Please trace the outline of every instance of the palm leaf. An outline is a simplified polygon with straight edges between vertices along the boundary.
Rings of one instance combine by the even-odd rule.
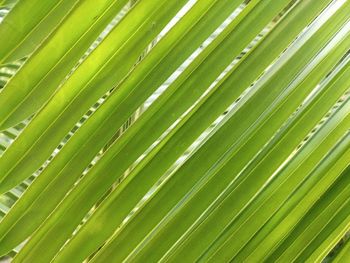
[[[177,0],[29,1],[17,1],[4,1],[0,6],[5,15],[0,23],[1,40],[0,49],[0,130],[0,192],[0,254],[11,258],[14,262],[183,262],[321,262],[350,230],[349,172],[350,156],[350,54],[350,1],[346,0],[213,0],[207,1]],[[347,258],[349,249],[347,243],[335,257],[335,261],[341,262]]]

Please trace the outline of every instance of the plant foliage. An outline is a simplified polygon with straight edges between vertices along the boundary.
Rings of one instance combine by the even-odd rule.
[[[335,262],[350,262],[350,245],[345,238],[350,226],[350,0],[112,0],[2,0],[0,4],[0,194],[0,255],[10,257],[13,262],[215,262],[322,262],[331,251]]]

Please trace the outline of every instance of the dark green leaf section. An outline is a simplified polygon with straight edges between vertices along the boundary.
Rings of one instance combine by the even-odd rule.
[[[288,179],[284,181],[277,178],[277,184],[283,181],[279,190],[279,195],[283,195],[283,190],[287,191],[289,195],[283,205],[256,234],[253,242],[248,243],[235,258],[238,260],[241,258],[249,258],[254,261],[264,259],[272,252],[274,247],[295,225],[299,219],[310,207],[326,189],[323,186],[318,188],[313,186],[322,186],[318,181],[327,180],[334,181],[344,168],[344,160],[348,159],[348,154],[342,155],[348,144],[341,144],[339,153],[323,163],[324,157],[330,154],[330,147],[337,147],[337,142],[343,137],[346,132],[346,128],[349,124],[349,115],[344,115],[344,111],[348,110],[348,103],[335,115],[340,118],[341,123],[329,122],[301,153],[296,156],[296,161],[292,162],[282,174],[289,174]],[[328,177],[324,176],[327,168],[333,168],[334,162],[340,157],[340,165],[339,169],[334,169],[332,174]],[[229,252],[228,241],[225,249]],[[256,242],[265,242],[264,246]],[[219,252],[215,256],[220,257]],[[299,160],[303,160],[302,164]]]
[[[339,236],[338,227],[345,223],[345,229],[349,229],[349,223],[348,219],[350,218],[349,209],[350,187],[349,168],[338,178],[336,172],[340,174],[342,169],[346,168],[347,162],[350,157],[350,151],[345,152],[350,147],[348,135],[328,155],[318,170],[323,169],[323,178],[318,183],[318,192],[321,187],[324,189],[331,185],[331,186],[311,208],[307,213],[298,223],[293,229],[291,233],[284,239],[275,251],[272,256],[267,259],[267,261],[275,258],[279,260],[294,260],[306,262],[313,252],[325,242],[329,251],[330,246],[327,239],[332,236],[333,231]],[[337,178],[336,182],[332,186],[329,178],[333,175],[332,181]],[[329,160],[333,161],[333,166],[329,166]],[[335,241],[339,239],[333,240],[333,246]],[[319,171],[315,170],[314,174]],[[322,251],[323,255],[326,252]]]
[[[287,158],[290,153],[306,135],[307,131],[312,129],[322,117],[348,87],[348,71],[345,75],[340,74],[321,90],[319,94],[308,104],[303,107],[292,120],[288,123],[259,155],[252,162],[243,172],[240,176],[245,178],[249,172],[252,179],[262,176],[268,176],[273,173],[273,168],[277,169],[281,163],[281,156]],[[261,187],[260,194],[248,202],[247,207],[232,215],[229,223],[222,231],[203,256],[204,259],[210,257],[214,254],[223,257],[226,255],[231,258],[235,250],[230,247],[236,235],[239,234],[245,237],[245,242],[249,241],[253,234],[264,224],[264,220],[268,220],[276,211],[281,205],[290,192],[294,184],[299,182],[300,178],[291,176],[286,172],[274,175],[276,181],[265,187]],[[219,203],[224,201],[225,194],[218,202],[218,207],[215,211],[203,216],[203,220],[207,224],[215,224],[215,220],[219,220],[218,216],[228,210],[231,203],[237,196],[233,195],[232,198],[225,201],[226,205]],[[183,244],[191,244],[197,240],[200,233],[206,228],[204,223],[200,230],[195,230],[191,237]],[[255,238],[254,244],[244,249],[249,251],[249,247],[252,248],[260,242],[260,238]],[[262,219],[258,222],[254,222],[253,218],[258,217]],[[237,244],[238,248],[243,245]],[[303,172],[300,176],[304,175]]]
[[[345,262],[346,262],[350,260],[350,241],[349,243],[347,239],[346,244],[336,256],[334,260],[332,262],[336,263]],[[350,169],[349,167],[348,170]]]
[[[278,168],[283,161],[298,144],[326,113],[335,102],[343,93],[347,86],[340,82],[337,85],[343,84],[345,86],[340,86],[330,85],[314,100],[297,114],[276,136],[252,161],[240,174],[239,183],[233,182],[231,186],[227,188],[221,196],[201,218],[198,222],[191,227],[186,236],[182,238],[183,242],[172,250],[177,252],[169,252],[173,258],[184,256],[186,246],[198,247],[198,253],[204,249],[206,242],[212,242],[206,252],[202,257],[205,259],[209,258],[217,250],[217,255],[225,259],[225,253],[219,249],[227,243],[227,253],[234,253],[236,247],[240,248],[240,242],[234,242],[234,237],[239,233],[242,238],[242,242],[249,240],[255,229],[252,225],[251,217],[260,216],[259,224],[263,223],[265,217],[273,214],[274,206],[282,203],[273,186],[262,188],[263,194],[257,197],[257,200],[252,199],[247,202],[247,206],[235,213],[229,212],[234,200],[244,197],[244,193],[237,190],[240,186],[242,190],[247,184],[252,185],[254,178],[261,177],[266,178],[273,173],[273,170]],[[285,189],[281,193],[281,199],[289,192]],[[327,97],[328,93],[333,93],[333,91],[337,87],[336,91],[332,97]],[[213,230],[207,234],[203,231],[209,227]],[[202,237],[202,242],[198,243],[199,237]],[[275,174],[275,177],[283,177]],[[344,75],[343,82],[346,77]],[[231,245],[233,241],[235,245]]]

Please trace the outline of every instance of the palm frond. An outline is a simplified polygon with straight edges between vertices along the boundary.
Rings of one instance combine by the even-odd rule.
[[[0,254],[9,256],[13,262],[233,262],[320,262],[329,257],[330,253],[350,230],[350,129],[350,0],[209,0],[112,0],[39,1],[20,0],[0,3],[3,16],[0,25],[0,50],[0,193]],[[345,244],[335,256],[335,262],[345,262],[348,256],[349,245]]]

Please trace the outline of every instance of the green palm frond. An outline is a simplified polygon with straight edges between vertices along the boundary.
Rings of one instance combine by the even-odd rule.
[[[0,2],[0,254],[14,262],[318,262],[326,261],[346,262],[349,257],[349,243],[345,241],[350,228],[350,0],[345,0],[102,0],[48,1],[21,0]]]

